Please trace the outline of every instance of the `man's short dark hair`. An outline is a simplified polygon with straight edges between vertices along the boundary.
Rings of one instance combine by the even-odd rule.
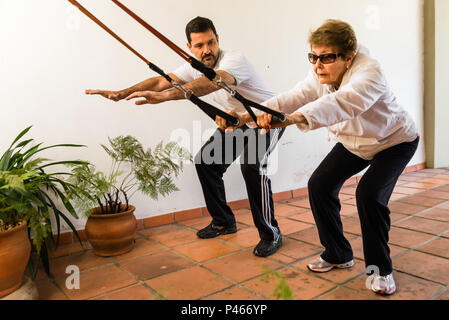
[[[198,16],[189,22],[186,27],[186,35],[189,43],[191,43],[191,33],[200,33],[205,32],[211,29],[216,36],[217,34],[215,27],[213,23],[210,19]]]

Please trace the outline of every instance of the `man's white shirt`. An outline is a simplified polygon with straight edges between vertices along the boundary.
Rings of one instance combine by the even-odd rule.
[[[261,103],[271,98],[275,95],[265,84],[257,73],[252,65],[240,51],[228,51],[220,50],[219,57],[214,70],[221,70],[226,72],[233,76],[237,84],[230,87],[239,92],[244,97],[257,103]],[[234,111],[238,113],[242,113],[246,112],[242,104],[226,91],[221,89],[208,95],[215,102],[227,111]],[[185,83],[193,81],[203,76],[203,74],[193,68],[189,63],[185,63],[172,73]]]

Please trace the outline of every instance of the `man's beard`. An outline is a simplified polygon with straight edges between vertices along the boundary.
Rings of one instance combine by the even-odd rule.
[[[216,61],[217,61],[216,57],[212,54],[208,54],[202,57],[202,61],[207,67],[211,68],[215,67]],[[211,58],[212,59],[207,59],[207,58]]]

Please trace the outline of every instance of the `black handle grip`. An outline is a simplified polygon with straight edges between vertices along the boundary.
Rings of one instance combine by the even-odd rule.
[[[190,57],[191,65],[192,67],[202,73],[211,81],[213,81],[215,78],[217,74],[216,73],[214,70],[208,67],[201,62],[194,58],[195,57]]]
[[[172,79],[160,68],[154,64],[150,62],[149,64],[149,68],[163,77],[169,82],[171,83],[172,81]]]
[[[287,118],[286,117],[284,113],[283,116],[284,114],[284,118],[279,118],[275,116],[272,117],[271,125],[275,125],[284,123],[285,122]]]
[[[204,112],[214,121],[215,121],[217,115],[223,118],[227,121],[227,125],[230,126],[238,126],[239,122],[238,118],[235,117],[213,106],[206,102],[201,100],[196,96],[192,94],[189,99],[192,102],[196,105]]]

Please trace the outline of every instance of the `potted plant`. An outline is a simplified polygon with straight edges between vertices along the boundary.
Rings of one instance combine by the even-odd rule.
[[[113,256],[122,254],[133,249],[136,229],[136,220],[134,214],[135,207],[129,204],[132,197],[138,191],[156,200],[159,195],[165,196],[178,189],[173,181],[173,177],[177,177],[182,170],[184,161],[193,161],[190,153],[173,141],[165,145],[161,142],[153,149],[144,150],[141,143],[135,138],[129,135],[113,138],[108,138],[110,146],[101,145],[111,159],[111,168],[108,174],[99,171],[91,164],[86,163],[74,166],[69,181],[81,189],[86,190],[84,194],[75,194],[75,204],[88,217],[85,228],[87,237],[97,255],[102,256]]]
[[[65,144],[55,145],[41,148],[42,143],[26,148],[32,144],[33,139],[19,141],[31,128],[31,126],[21,132],[0,158],[0,296],[5,296],[21,286],[24,271],[28,262],[32,278],[36,275],[30,256],[31,251],[30,238],[42,262],[46,273],[50,275],[48,252],[48,248],[58,244],[60,232],[61,219],[65,221],[81,242],[79,235],[66,214],[59,209],[58,202],[60,202],[74,218],[78,217],[66,194],[77,194],[83,191],[63,180],[62,176],[72,174],[68,172],[47,173],[46,169],[53,166],[70,164],[75,165],[87,164],[81,161],[63,161],[51,162],[47,159],[41,158],[34,158],[38,153],[50,148],[65,147],[82,147],[81,145]],[[53,240],[53,230],[50,218],[52,214],[55,218],[57,229],[57,240]]]

